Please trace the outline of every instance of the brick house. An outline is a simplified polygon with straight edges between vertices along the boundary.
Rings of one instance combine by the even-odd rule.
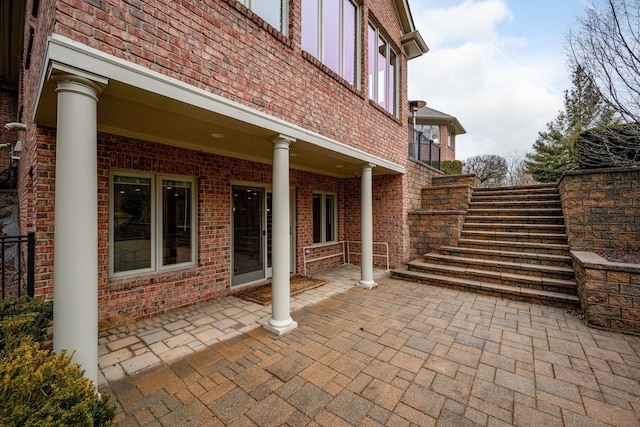
[[[26,0],[24,12],[24,34],[20,84],[15,94],[16,119],[26,124],[19,167],[20,229],[36,233],[36,296],[54,300],[54,349],[71,348],[91,379],[97,377],[97,341],[98,331],[202,301],[228,296],[241,287],[273,279],[273,316],[264,327],[280,335],[297,326],[290,316],[289,296],[290,274],[303,272],[303,248],[321,249],[344,240],[361,244],[361,287],[373,287],[373,242],[388,243],[391,267],[407,261],[409,240],[406,219],[411,203],[407,173],[407,61],[428,51],[415,27],[406,0],[183,0]]]
[[[450,115],[426,106],[417,110],[415,114],[416,130],[423,133],[426,138],[431,140],[440,147],[440,161],[455,160],[456,140],[456,136],[467,132],[456,117]],[[413,115],[409,114],[409,124],[413,126]]]

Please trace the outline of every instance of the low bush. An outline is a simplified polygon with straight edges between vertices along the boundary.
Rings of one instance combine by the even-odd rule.
[[[79,365],[71,362],[71,356],[40,349],[39,344],[25,339],[10,352],[4,355],[0,368],[0,425],[8,427],[53,426],[111,426],[115,411],[106,398],[98,395],[92,382],[84,376]]]
[[[85,377],[81,367],[63,352],[59,354],[53,351],[42,349],[40,343],[45,337],[52,318],[52,304],[35,298],[22,297],[15,299],[6,299],[0,303],[0,403],[0,426],[6,427],[21,426],[31,427],[68,426],[111,426],[116,411],[107,398],[99,395],[93,383]]]
[[[25,296],[18,298],[7,298],[0,302],[0,351],[8,351],[13,346],[17,345],[23,337],[30,337],[35,341],[41,341],[46,337],[47,329],[52,319],[52,315],[53,311],[51,302],[45,302],[39,299]]]
[[[462,162],[459,160],[448,160],[446,161],[442,161],[440,165],[440,170],[446,175],[455,175],[462,174],[462,170],[463,166]]]

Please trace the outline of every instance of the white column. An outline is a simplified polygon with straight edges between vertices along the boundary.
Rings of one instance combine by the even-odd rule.
[[[54,257],[54,349],[59,352],[65,348],[69,354],[75,351],[73,360],[81,365],[86,377],[98,384],[98,311],[97,172],[97,104],[100,87],[89,80],[71,75],[62,75],[53,77],[57,82],[57,118]]]
[[[372,170],[375,165],[371,164],[367,164],[362,167],[361,186],[361,279],[357,286],[372,290],[377,285],[373,279],[373,237],[372,178]]]
[[[272,140],[274,146],[273,157],[272,206],[272,318],[263,325],[268,330],[278,335],[282,335],[297,327],[297,323],[291,318],[290,311],[290,222],[289,179],[289,146],[295,140],[282,134]]]

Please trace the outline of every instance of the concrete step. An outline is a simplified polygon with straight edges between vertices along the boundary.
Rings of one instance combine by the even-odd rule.
[[[473,201],[473,198],[469,204],[469,209],[501,209],[505,210],[516,209],[561,209],[561,202],[558,200],[548,200],[544,201],[538,200],[527,200],[497,201]]]
[[[510,241],[490,240],[482,240],[467,238],[460,238],[458,244],[458,246],[465,248],[484,249],[503,251],[534,252],[544,254],[569,256],[569,245],[564,243],[551,244],[547,243],[525,242]]]
[[[564,224],[554,224],[522,223],[510,223],[506,222],[502,223],[484,222],[470,222],[466,217],[464,225],[464,230],[477,231],[484,231],[482,230],[500,232],[520,232],[543,233],[565,234],[565,228]]]
[[[530,216],[562,216],[562,209],[558,207],[559,208],[513,208],[509,209],[495,208],[488,208],[470,207],[468,210],[468,215],[477,216]]]
[[[539,194],[551,194],[558,195],[559,191],[556,184],[537,184],[539,185],[519,186],[506,187],[484,188],[475,188],[473,194],[481,196],[490,195],[513,195],[518,194],[522,195]]]
[[[496,272],[516,274],[545,278],[567,280],[571,281],[574,280],[574,272],[572,268],[566,264],[561,266],[541,264],[536,264],[525,262],[518,262],[480,258],[471,258],[467,257],[453,256],[436,252],[432,252],[424,255],[424,261],[429,264],[437,264],[446,266],[468,268]]]
[[[576,295],[559,292],[505,285],[464,278],[460,278],[452,277],[420,271],[413,271],[405,266],[392,271],[392,277],[400,279],[412,281],[425,284],[445,287],[462,291],[476,292],[480,294],[498,296],[519,301],[525,301],[533,303],[566,307],[574,307],[579,305],[579,300]]]
[[[498,202],[521,201],[555,201],[559,200],[559,194],[555,193],[541,193],[519,194],[479,194],[473,193],[471,200],[473,202]]]
[[[461,232],[461,238],[465,239],[484,240],[493,240],[509,242],[520,242],[560,244],[567,242],[567,235],[563,233],[540,233],[523,231],[525,232],[507,232],[488,230],[466,230],[466,225]]]
[[[423,260],[413,260],[407,264],[409,270],[441,275],[451,277],[478,281],[509,286],[520,287],[572,294],[577,294],[577,286],[575,280],[548,278],[532,276],[525,274],[511,273],[466,267],[461,267],[451,266],[429,263]]]
[[[467,215],[465,218],[465,223],[477,223],[492,224],[496,223],[498,224],[502,223],[519,224],[535,224],[564,225],[564,219],[562,215],[548,216],[540,215],[536,216],[516,215],[513,216],[509,215],[497,215],[493,216],[485,215]]]
[[[438,253],[448,256],[454,257],[475,258],[480,258],[486,260],[492,260],[517,263],[539,264],[562,267],[571,265],[572,261],[570,255],[559,255],[531,252],[518,252],[513,249],[509,250],[479,249],[471,247],[447,246],[443,246],[438,249]]]

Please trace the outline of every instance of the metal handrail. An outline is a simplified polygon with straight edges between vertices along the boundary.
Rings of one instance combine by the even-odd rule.
[[[441,145],[426,137],[423,132],[416,129],[409,125],[408,128],[408,156],[440,170],[441,149]],[[426,148],[428,143],[428,159],[423,159],[423,150]]]
[[[361,255],[361,252],[351,251],[351,245],[355,244],[359,245],[361,243],[357,241],[337,241],[322,244],[318,244],[311,246],[303,247],[303,263],[304,275],[307,276],[307,264],[314,262],[337,257],[342,257],[342,264],[350,264],[350,255]],[[325,249],[332,246],[342,246],[342,250],[343,251],[320,256],[314,258],[308,259],[307,255],[311,254],[312,250],[317,249]],[[384,246],[384,254],[376,254],[374,251],[373,258],[378,257],[379,258],[384,257],[386,260],[386,269],[388,272],[390,266],[389,257],[389,248],[387,242],[373,242],[374,247],[382,245]]]

